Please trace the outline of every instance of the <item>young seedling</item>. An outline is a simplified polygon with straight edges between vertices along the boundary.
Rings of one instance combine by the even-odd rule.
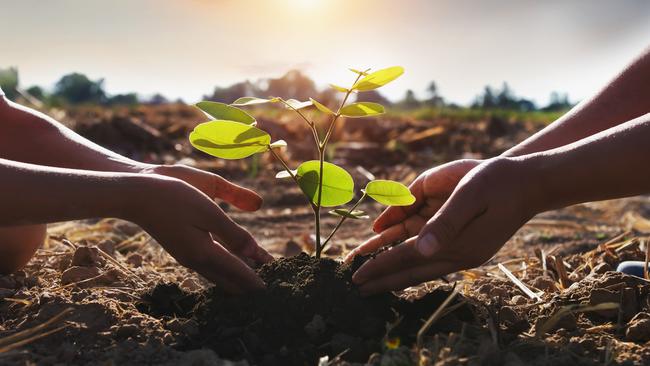
[[[325,161],[325,153],[337,121],[341,117],[354,118],[376,116],[384,113],[384,107],[377,103],[365,102],[346,103],[353,92],[363,92],[378,88],[394,80],[403,74],[403,67],[396,66],[373,72],[349,69],[358,76],[349,88],[331,85],[332,88],[344,94],[342,101],[338,108],[333,110],[311,98],[307,101],[299,101],[294,99],[245,97],[238,99],[229,105],[221,103],[204,101],[195,105],[206,114],[210,121],[197,125],[190,135],[190,142],[197,149],[213,156],[226,159],[240,159],[269,151],[285,169],[276,175],[276,178],[291,178],[302,190],[313,210],[315,221],[315,256],[320,257],[323,250],[346,219],[363,219],[369,217],[356,208],[368,196],[385,206],[406,206],[415,203],[415,198],[407,187],[398,182],[386,180],[372,180],[362,191],[362,197],[349,208],[337,208],[328,212],[341,218],[326,239],[321,241],[321,209],[325,207],[338,207],[348,203],[355,197],[354,182],[350,174],[341,167]],[[288,145],[282,139],[271,143],[271,136],[266,132],[256,127],[256,119],[239,107],[262,104],[278,103],[297,113],[310,129],[320,159],[303,162],[294,171],[274,150]],[[319,133],[317,126],[303,111],[313,106],[319,111],[329,116],[329,124],[324,134]]]

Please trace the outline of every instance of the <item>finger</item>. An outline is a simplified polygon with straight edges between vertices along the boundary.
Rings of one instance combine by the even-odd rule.
[[[425,282],[436,279],[442,276],[459,270],[457,264],[450,262],[434,262],[411,268],[407,268],[398,272],[389,274],[382,277],[373,279],[360,286],[359,290],[362,296],[368,296],[374,294],[386,292],[395,290],[399,290]]]
[[[244,292],[258,290],[264,288],[264,283],[255,272],[240,259],[222,247],[219,243],[213,242],[209,251],[205,253],[207,260],[197,263],[195,270],[211,281],[224,286],[225,289],[231,292]]]
[[[345,260],[346,262],[350,262],[356,255],[361,255],[373,253],[385,246],[397,241],[404,240],[410,237],[416,236],[427,221],[423,217],[418,214],[409,217],[404,221],[388,228],[364,242],[348,254]]]
[[[446,246],[451,245],[462,230],[466,226],[475,218],[485,211],[486,207],[482,196],[477,188],[473,185],[468,185],[457,188],[446,202],[424,226],[418,235],[417,243],[416,247],[419,252],[426,257],[430,257],[437,251]]]
[[[425,203],[423,188],[424,177],[420,176],[409,186],[409,189],[416,199],[415,203],[409,206],[392,206],[383,211],[374,222],[373,227],[373,231],[379,233],[391,226],[396,225],[417,212],[420,207]]]
[[[159,241],[165,248],[180,264],[197,272],[228,292],[239,293],[250,290],[264,288],[264,282],[242,261],[210,238],[209,234],[197,228],[189,228],[189,230],[180,230],[170,237],[161,237]]]
[[[397,272],[405,269],[427,263],[427,258],[423,257],[415,248],[415,244],[416,238],[410,238],[405,242],[381,253],[374,258],[369,260],[360,267],[353,275],[352,279],[355,284],[360,285],[373,279],[385,276],[393,272]]]
[[[236,223],[222,211],[220,207],[213,202],[207,202],[205,214],[201,216],[202,224],[201,229],[213,234],[220,243],[236,255],[251,259],[257,263],[265,263],[273,260],[273,257],[265,250],[259,246],[251,234],[244,228]]]
[[[263,200],[258,194],[251,190],[228,181],[220,176],[212,174],[214,181],[213,185],[214,187],[214,193],[213,198],[218,198],[227,202],[245,211],[256,211],[261,207]]]

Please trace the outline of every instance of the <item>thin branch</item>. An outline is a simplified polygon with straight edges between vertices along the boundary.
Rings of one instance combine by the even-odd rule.
[[[280,98],[278,99],[290,109],[294,111],[307,123],[311,130],[314,138],[315,143],[319,146],[320,146],[320,140],[318,136],[318,132],[316,128],[315,123],[311,121],[299,110],[295,108],[288,103],[284,100],[284,99]]]
[[[318,192],[318,196],[317,203],[314,209],[315,218],[316,240],[316,257],[320,258],[322,247],[320,240],[320,211],[322,199],[322,191],[324,159],[325,150],[330,137],[333,131],[334,126],[340,114],[340,112],[352,91],[352,86],[347,92],[342,102],[339,106],[337,112],[334,116],[329,126],[326,134],[322,142],[318,144],[319,156],[319,182],[317,190]],[[361,76],[362,75],[358,75],[353,85],[357,83]]]
[[[349,217],[345,215],[344,214],[333,230],[323,243],[322,248],[324,249],[327,244],[338,230],[346,219]],[[362,196],[352,207],[348,212],[351,213],[354,211],[363,200],[366,196],[366,195],[365,191]]]

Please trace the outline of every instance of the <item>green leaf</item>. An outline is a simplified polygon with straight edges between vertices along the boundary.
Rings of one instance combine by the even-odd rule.
[[[285,101],[291,108],[296,109],[296,110],[311,106],[313,102],[309,101],[301,102],[295,99],[290,99]]]
[[[277,173],[276,172],[275,178],[282,179],[289,178],[292,176],[285,170],[284,170]],[[297,171],[296,170],[292,170],[293,175],[296,175]]]
[[[327,114],[334,115],[335,113],[327,107],[319,102],[315,100],[312,98],[310,98],[311,101],[316,108],[322,112]]]
[[[230,105],[235,106],[241,106],[252,105],[270,103],[278,102],[279,100],[278,98],[274,98],[268,99],[253,97],[241,97],[236,100]]]
[[[195,106],[205,113],[209,117],[215,120],[229,120],[251,125],[255,124],[257,120],[241,109],[223,103],[207,101],[203,101],[196,104]]]
[[[352,219],[369,219],[369,216],[365,214],[365,212],[361,210],[355,210],[350,212],[348,209],[337,209],[329,211],[329,213],[336,216],[345,217]]]
[[[349,90],[346,88],[333,84],[329,84],[330,87],[338,91],[343,93],[347,93]]]
[[[412,204],[417,200],[411,193],[408,187],[398,182],[387,180],[375,180],[368,183],[365,189],[365,193],[379,203],[390,206],[407,206]]]
[[[346,106],[341,109],[341,114],[342,116],[354,118],[374,116],[382,114],[385,112],[384,107],[380,104],[368,102],[359,102],[357,103],[353,103]]]
[[[362,76],[367,76],[368,74],[367,72],[358,70],[353,68],[350,68],[348,69],[354,73],[358,74]]]
[[[349,173],[342,168],[328,162],[324,162],[321,206],[326,207],[338,206],[349,202],[354,197],[354,183],[352,178]],[[313,160],[302,163],[297,170],[298,183],[303,191],[311,200],[314,204],[318,204],[318,193],[320,170],[319,161]]]
[[[399,66],[394,66],[374,72],[366,76],[357,82],[352,88],[353,90],[364,91],[372,90],[380,87],[394,80],[400,76],[404,73],[404,69]]]
[[[189,138],[192,145],[199,150],[216,157],[227,159],[241,159],[268,150],[271,138],[269,134],[253,126],[237,122],[222,120],[217,120],[199,124],[192,132]]]

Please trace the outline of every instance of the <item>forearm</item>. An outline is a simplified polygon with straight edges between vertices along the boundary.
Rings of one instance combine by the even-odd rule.
[[[100,171],[125,172],[138,172],[149,166],[127,158],[102,147],[82,137],[48,116],[8,101],[0,96],[0,157],[17,161],[41,165],[66,168]]]
[[[97,217],[114,217],[130,219],[133,207],[138,207],[139,202],[147,190],[144,186],[148,177],[135,174],[98,172],[47,167],[0,159],[0,226],[45,223]]]
[[[518,156],[551,149],[568,144],[625,122],[650,112],[650,49],[649,49],[611,81],[607,86],[591,98],[582,102],[562,117],[545,128],[504,153],[503,156]]]
[[[535,213],[579,203],[650,193],[650,169],[647,169],[650,152],[650,113],[646,115],[568,145],[547,151],[514,158],[522,163],[523,174],[528,176],[526,185],[530,186],[530,196]]]

